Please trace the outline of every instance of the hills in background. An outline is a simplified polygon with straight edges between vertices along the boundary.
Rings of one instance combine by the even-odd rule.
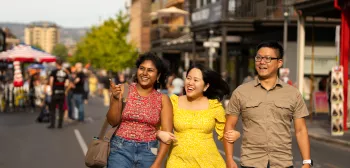
[[[61,43],[70,45],[74,44],[80,40],[80,38],[84,36],[89,29],[87,28],[65,28],[60,26],[60,39],[59,43]],[[16,23],[0,22],[0,27],[5,27],[9,28],[12,33],[19,39],[22,41],[20,42],[24,42],[24,30],[27,24],[23,23]]]

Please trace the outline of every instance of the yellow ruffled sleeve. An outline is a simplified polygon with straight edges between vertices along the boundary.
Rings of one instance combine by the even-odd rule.
[[[173,106],[173,111],[175,111],[177,109],[178,105],[178,96],[174,94],[170,96],[170,99]]]
[[[216,133],[218,134],[218,138],[221,142],[223,137],[224,132],[225,122],[226,122],[225,111],[221,103],[217,100],[211,100],[211,107],[214,112],[216,124],[215,123],[215,127]]]

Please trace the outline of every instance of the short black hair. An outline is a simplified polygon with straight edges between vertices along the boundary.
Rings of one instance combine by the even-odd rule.
[[[229,94],[230,90],[229,89],[229,85],[224,81],[219,73],[208,68],[202,64],[200,64],[196,63],[198,64],[193,64],[187,71],[186,76],[187,78],[188,73],[194,68],[195,68],[199,69],[202,73],[203,77],[203,80],[205,85],[209,83],[209,88],[202,94],[205,96],[209,99],[216,99],[220,101],[223,100],[224,96]],[[186,94],[185,90],[184,93]]]
[[[160,88],[160,86],[165,85],[165,81],[168,74],[168,70],[166,66],[165,65],[164,61],[160,58],[154,53],[150,52],[146,52],[146,53],[140,55],[136,62],[136,68],[140,68],[139,67],[144,61],[148,60],[152,61],[156,68],[158,73],[157,75],[160,74],[159,80],[159,83],[155,82],[154,87],[156,89]],[[135,75],[134,81],[137,82],[137,75]]]
[[[283,59],[284,54],[284,50],[281,44],[276,41],[265,41],[261,42],[257,47],[257,50],[255,51],[257,51],[261,48],[265,47],[275,49],[277,52],[278,50],[278,58]]]
[[[57,58],[56,60],[56,64],[62,66],[63,62],[61,59]]]

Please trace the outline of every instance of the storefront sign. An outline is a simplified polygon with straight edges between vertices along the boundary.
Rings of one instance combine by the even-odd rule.
[[[319,91],[313,93],[314,95],[313,94],[314,100],[314,109],[315,113],[326,113],[326,115],[329,111],[329,108],[327,92]]]
[[[221,3],[220,1],[217,2],[213,4],[210,4],[198,10],[193,12],[191,16],[192,24],[194,25],[198,25],[205,24],[217,21],[221,19],[222,8]]]

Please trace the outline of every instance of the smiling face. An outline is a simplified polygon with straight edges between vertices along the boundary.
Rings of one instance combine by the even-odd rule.
[[[149,60],[144,60],[146,61],[142,62],[138,68],[137,73],[137,79],[139,84],[144,87],[153,87],[153,86],[157,80],[158,76],[159,77],[157,68],[156,67],[153,63],[153,62]]]
[[[277,76],[277,72],[280,67],[282,67],[283,63],[282,59],[273,59],[275,58],[279,58],[278,53],[277,55],[277,50],[272,48],[267,47],[263,47],[258,50],[256,57],[260,57],[262,58],[261,61],[255,61],[255,67],[258,74],[261,79],[276,78]],[[268,57],[272,58],[271,62],[268,62],[266,61]]]
[[[195,98],[203,96],[203,92],[209,87],[208,83],[206,86],[203,79],[203,75],[200,69],[194,68],[188,72],[185,82],[185,87],[186,95],[191,98]]]

